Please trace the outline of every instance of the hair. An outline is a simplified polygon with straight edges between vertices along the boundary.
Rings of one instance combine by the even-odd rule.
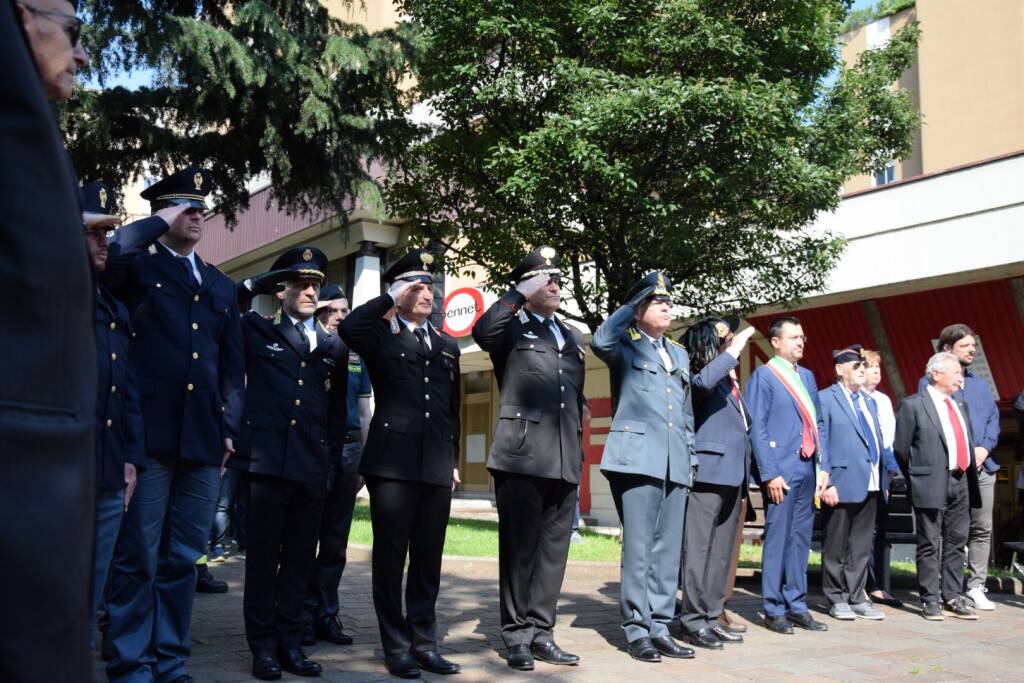
[[[974,336],[973,330],[965,324],[959,323],[950,325],[942,329],[939,336],[939,351],[948,346],[951,348],[959,341],[967,336]]]
[[[866,366],[871,366],[876,364],[881,365],[881,357],[879,352],[867,349],[862,349],[862,354],[864,358]]]
[[[782,328],[785,324],[800,325],[800,321],[797,317],[788,315],[775,318],[770,324],[768,328],[768,336],[769,340],[780,336]]]
[[[721,340],[713,320],[702,320],[687,329],[683,336],[683,344],[689,353],[690,369],[691,373],[699,372],[719,355]]]
[[[955,354],[940,351],[931,356],[926,364],[925,375],[930,385],[935,383],[931,374],[940,368],[943,364],[951,362],[957,366],[960,365],[959,360]]]

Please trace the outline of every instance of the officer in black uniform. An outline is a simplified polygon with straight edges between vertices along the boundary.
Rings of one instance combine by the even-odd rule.
[[[103,281],[128,308],[134,334],[130,358],[139,380],[147,466],[139,476],[134,501],[124,518],[118,539],[107,602],[110,619],[109,640],[115,656],[107,668],[111,681],[159,680],[174,683],[190,681],[186,667],[191,648],[190,621],[196,582],[196,560],[205,552],[218,494],[222,462],[233,450],[238,431],[227,406],[240,400],[244,380],[241,326],[234,282],[195,254],[195,246],[202,237],[205,199],[213,184],[208,172],[193,166],[178,172],[147,188],[142,194],[157,212],[173,204],[187,207],[145,251],[109,257]],[[118,234],[112,244],[121,244],[126,236]]]
[[[432,310],[433,256],[417,248],[396,262],[383,276],[391,284],[389,292],[354,309],[339,325],[339,334],[367,365],[377,400],[359,470],[368,484],[374,541],[372,564],[374,601],[388,670],[393,676],[417,678],[421,669],[440,674],[458,673],[460,667],[437,654],[435,604],[439,589],[442,553],[453,488],[456,483],[460,432],[460,389],[459,348],[455,341],[434,328],[427,320]],[[402,581],[407,554],[410,564],[406,590],[406,616],[402,610]]]
[[[508,648],[508,665],[514,669],[533,670],[535,658],[554,664],[576,665],[579,658],[560,649],[553,640],[556,606],[565,569],[583,456],[581,437],[584,400],[585,356],[582,334],[554,316],[560,305],[560,262],[554,249],[545,246],[534,250],[509,274],[514,286],[485,312],[473,327],[473,338],[491,357],[500,390],[499,416],[487,465],[494,478],[499,521],[500,616],[503,640]]]
[[[129,349],[132,337],[128,311],[124,305],[110,294],[100,283],[95,290],[94,335],[97,353],[96,454],[96,526],[90,624],[94,622],[111,563],[123,513],[127,509],[136,485],[137,468],[144,466],[143,429],[137,382],[134,370],[129,363]],[[104,271],[111,248],[107,238],[108,232],[120,223],[114,190],[99,181],[82,185],[83,215],[87,247],[97,277]],[[153,216],[124,227],[125,235],[113,248],[116,256],[125,257],[136,251],[139,244],[147,244],[160,235],[185,207],[165,208],[163,216]]]
[[[264,681],[280,678],[282,669],[301,676],[319,675],[321,666],[306,658],[300,647],[303,601],[317,541],[321,512],[326,492],[329,455],[341,449],[344,435],[348,351],[337,336],[326,329],[314,317],[321,284],[326,276],[327,258],[319,249],[301,245],[284,252],[273,264],[271,272],[239,286],[240,306],[248,308],[247,294],[274,293],[283,304],[271,321],[249,310],[242,320],[247,381],[241,415],[241,431],[236,453],[227,461],[227,466],[248,473],[250,489],[244,607],[247,640],[253,655],[252,675]]]

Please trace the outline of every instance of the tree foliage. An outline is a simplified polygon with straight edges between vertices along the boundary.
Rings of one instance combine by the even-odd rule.
[[[850,8],[847,0],[561,0],[399,0],[403,10],[421,26],[428,45],[418,71],[419,94],[430,103],[443,123],[402,160],[387,188],[393,212],[410,220],[418,233],[451,246],[448,257],[457,268],[477,263],[498,274],[508,272],[530,245],[549,243],[563,254],[563,288],[576,299],[583,321],[593,327],[617,306],[632,283],[650,269],[663,268],[677,285],[676,302],[696,311],[750,308],[758,304],[793,301],[822,287],[844,244],[839,237],[812,232],[808,226],[819,212],[837,207],[840,183],[853,174],[872,170],[908,153],[918,118],[906,96],[890,86],[912,62],[918,33],[915,25],[899,32],[885,48],[866,52],[855,66],[838,64],[838,34]]]
[[[220,208],[231,218],[247,198],[245,182],[262,175],[271,179],[273,198],[290,211],[304,212],[327,207],[342,211],[356,200],[376,208],[382,203],[371,170],[405,151],[414,132],[404,117],[410,101],[400,86],[420,50],[418,35],[408,23],[371,34],[360,24],[347,23],[334,16],[320,2],[255,0],[230,3],[213,3],[182,0],[86,0],[79,4],[90,22],[82,38],[92,60],[91,74],[102,84],[113,75],[142,71],[152,74],[151,84],[137,90],[80,88],[61,114],[78,175],[123,184],[144,169],[155,176],[191,161],[209,166],[221,191]]]

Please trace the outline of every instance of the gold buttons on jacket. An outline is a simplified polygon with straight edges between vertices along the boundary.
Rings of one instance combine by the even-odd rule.
[[[111,322],[109,327],[111,331],[116,330],[117,326],[115,322]]]
[[[295,419],[292,419],[290,422],[290,426],[295,426],[297,423]]]
[[[111,359],[112,361],[116,361],[117,360],[117,356],[116,351],[115,353],[111,353]]]
[[[425,366],[429,366],[430,365],[430,361],[428,360],[425,361]]]
[[[672,422],[668,422],[668,426],[669,428],[673,427],[673,423]]]
[[[306,363],[305,361],[301,361],[300,363],[300,367],[304,368],[306,367]]]
[[[194,390],[194,385],[191,383],[190,382],[187,386],[187,390],[191,392],[192,391]]]
[[[295,407],[296,406],[300,406],[301,405],[301,401],[300,399],[296,399],[294,402]]]
[[[667,391],[668,394],[671,394],[672,393],[672,389],[670,388],[668,388]]]
[[[112,421],[111,419],[107,419],[106,422],[106,427],[108,428],[112,427],[113,422]]]
[[[117,389],[116,385],[112,385],[110,390],[112,394],[115,393],[116,393]]]
[[[625,425],[624,428],[625,431],[630,431],[630,427],[629,425]]]
[[[425,412],[425,417],[428,418],[430,417],[430,415],[429,411],[427,412]]]
[[[429,377],[425,377],[424,380],[427,383],[429,383]]]
[[[298,385],[301,386],[303,386],[304,385],[304,381],[301,379],[298,380]]]
[[[191,326],[193,330],[198,330],[199,328],[199,327],[198,323],[193,322]]]
[[[199,354],[197,352],[193,352],[192,355],[192,357],[194,360],[199,358]]]
[[[428,394],[425,395],[425,400],[429,400],[430,399],[430,395]]]
[[[195,295],[194,295],[193,299],[195,302],[199,302],[200,298],[201,297],[197,294]]]
[[[560,403],[560,408],[565,408],[565,404],[564,403]]]

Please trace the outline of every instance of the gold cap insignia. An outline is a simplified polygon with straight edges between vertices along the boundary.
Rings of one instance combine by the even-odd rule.
[[[107,198],[107,193],[105,189],[101,187],[98,192],[99,204],[101,208],[106,208]]]
[[[556,250],[550,247],[545,247],[540,250],[540,256],[545,259],[546,265],[551,265],[551,261],[556,255]]]
[[[665,279],[663,273],[658,272],[657,281],[657,286],[659,290],[666,290],[666,286]]]
[[[302,259],[307,262],[312,260],[313,256],[312,250],[308,248],[303,251],[302,255]]]
[[[425,252],[420,252],[420,260],[424,266],[428,266],[432,264],[434,260],[433,255]]]
[[[196,172],[193,178],[195,189],[200,192],[203,182],[203,177],[201,172]]]
[[[730,331],[728,326],[724,322],[720,321],[715,323],[715,328],[719,337],[723,339],[727,337]]]

